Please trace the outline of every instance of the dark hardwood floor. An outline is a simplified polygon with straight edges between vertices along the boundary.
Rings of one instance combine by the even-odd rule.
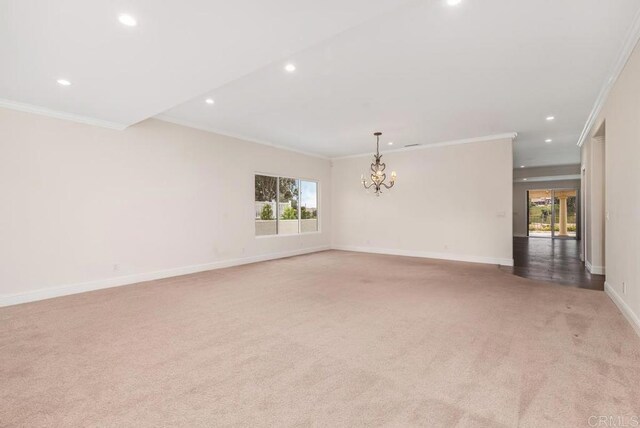
[[[522,277],[555,283],[562,285],[597,290],[604,290],[605,275],[592,275],[586,269],[584,264],[580,259],[580,241],[573,239],[532,238],[514,237],[513,241],[514,267],[501,267],[501,269]]]

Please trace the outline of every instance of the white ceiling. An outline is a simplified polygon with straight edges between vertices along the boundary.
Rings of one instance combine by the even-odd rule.
[[[304,0],[164,1],[0,0],[0,58],[7,59],[0,68],[0,97],[126,126],[162,112],[160,117],[206,129],[331,157],[370,152],[374,148],[373,130],[383,131],[383,150],[413,144],[427,144],[516,132],[514,165],[538,166],[579,163],[578,138],[603,84],[607,81],[640,8],[638,0],[464,0],[456,7],[447,6],[445,0]],[[140,25],[127,29],[116,21],[122,11],[135,15]],[[63,76],[73,84],[62,89],[54,81]],[[297,65],[294,74],[282,70],[288,61]],[[204,103],[206,96],[216,100],[213,106]],[[551,123],[544,120],[549,114],[557,118]]]
[[[0,0],[0,99],[16,101],[104,121],[117,127],[131,125],[279,60],[377,16],[388,12],[404,2],[396,0],[163,0]],[[138,25],[133,28],[122,26],[117,19],[124,12],[137,18]],[[58,78],[68,79],[73,85],[62,88],[55,83]]]

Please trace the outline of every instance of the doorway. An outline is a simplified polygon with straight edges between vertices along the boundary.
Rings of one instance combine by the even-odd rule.
[[[557,239],[576,239],[577,233],[577,190],[573,189],[537,189],[539,190],[528,190],[527,201],[528,236]]]

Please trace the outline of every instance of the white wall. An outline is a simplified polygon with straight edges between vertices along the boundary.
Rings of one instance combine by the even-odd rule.
[[[514,236],[527,237],[527,228],[528,224],[527,219],[527,191],[531,190],[546,189],[576,189],[579,195],[580,184],[580,180],[550,180],[546,181],[513,182],[513,232]],[[516,170],[513,171],[515,175]]]
[[[334,160],[332,180],[333,219],[332,224],[333,246],[337,248],[500,264],[512,265],[512,139],[499,140],[394,152],[382,155],[388,171],[395,170],[398,174],[398,181],[395,187],[380,197],[365,193],[359,180],[362,173],[368,171],[373,156]]]
[[[324,249],[334,244],[342,248],[511,265],[512,147],[510,139],[390,153],[383,157],[399,175],[397,187],[380,198],[364,192],[358,180],[371,161],[369,156],[331,161],[150,119],[121,132],[0,108],[0,191],[3,197],[0,212],[0,305],[16,303]],[[319,233],[272,237],[255,237],[254,172],[314,179],[319,182]]]
[[[596,274],[606,274],[605,247],[605,170],[605,146],[604,135],[596,138],[590,138],[582,145],[581,152],[582,169],[584,169],[585,203],[584,247],[585,263],[588,270]]]
[[[604,185],[605,190],[600,203],[604,205],[604,210],[599,207],[591,207],[603,213],[601,221],[591,212],[592,222],[601,222],[604,226],[602,234],[605,244],[604,256],[606,268],[606,290],[640,334],[640,142],[640,44],[635,49],[609,95],[597,120],[590,134],[592,138],[583,145],[583,160],[588,167],[599,162],[597,157],[604,158],[604,176],[599,183],[592,183],[590,195],[594,192],[597,199],[600,183]],[[595,238],[594,247],[601,245]]]
[[[123,131],[104,129],[0,108],[0,193],[2,197],[0,216],[0,305],[115,285],[325,248],[330,245],[331,175],[330,161],[150,119]],[[253,172],[260,172],[313,179],[319,181],[321,234],[255,238]]]

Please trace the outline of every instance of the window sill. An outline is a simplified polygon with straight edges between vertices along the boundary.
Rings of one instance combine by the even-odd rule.
[[[316,231],[314,232],[295,233],[291,234],[282,234],[264,235],[254,236],[255,239],[282,238],[291,237],[299,237],[301,236],[318,235],[323,233],[320,231]]]

